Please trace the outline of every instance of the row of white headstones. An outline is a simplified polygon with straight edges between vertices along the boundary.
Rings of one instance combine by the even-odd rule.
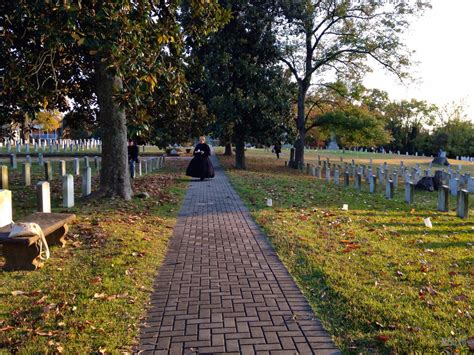
[[[4,165],[0,167],[0,228],[12,223],[13,208],[12,193],[9,189],[9,171],[8,167]],[[43,163],[45,170],[45,181],[36,182],[37,206],[37,212],[51,213],[51,206],[50,181],[54,178],[51,160]],[[74,195],[74,176],[66,173],[66,160],[59,160],[59,173],[57,176],[61,177],[63,187],[62,192],[62,206],[65,208],[71,208],[75,206]],[[165,160],[164,156],[152,157],[142,160],[135,164],[136,176],[154,172],[162,168]],[[89,158],[84,156],[84,167],[82,170],[82,185],[81,193],[82,197],[86,197],[92,193],[92,169],[89,163]],[[22,178],[22,182],[23,186],[31,186],[31,176],[30,172],[31,164],[27,161],[23,163]],[[80,167],[79,158],[73,158],[75,175],[79,176],[81,171]],[[100,161],[98,157],[95,161],[95,169],[100,171]]]
[[[343,176],[343,183],[347,188],[350,184],[350,178],[354,178],[354,186],[356,190],[360,192],[362,187],[362,181],[365,180],[369,185],[369,193],[375,193],[377,189],[377,180],[381,185],[385,184],[385,197],[391,200],[394,196],[394,191],[398,188],[399,182],[399,172],[395,169],[390,170],[386,162],[376,169],[375,175],[371,164],[368,168],[364,165],[356,165],[353,159],[351,164],[347,164],[343,167],[339,165],[331,164],[327,161],[322,161],[318,159],[316,165],[306,164],[306,173],[321,180],[324,170],[326,183],[333,181],[335,185],[340,185],[340,177]],[[460,175],[460,171],[453,173],[449,167],[448,172],[442,170],[443,182],[448,182],[450,185],[442,185],[438,191],[438,211],[447,212],[449,209],[449,195],[457,197],[457,215],[461,218],[468,218],[469,210],[469,193],[474,193],[474,178],[468,173]],[[400,163],[400,170],[401,174],[404,178],[405,188],[405,193],[404,198],[406,203],[410,204],[414,203],[415,187],[416,183],[422,178],[422,173],[418,165],[414,168],[410,169],[405,166],[403,160]],[[424,176],[430,176],[432,170],[424,170]],[[287,161],[284,165],[288,165]]]
[[[91,139],[74,140],[68,139],[61,139],[57,140],[49,139],[33,139],[30,141],[4,139],[2,143],[0,140],[0,148],[6,147],[6,153],[12,153],[12,152],[29,154],[32,147],[37,154],[40,150],[43,152],[49,151],[51,153],[56,152],[77,151],[75,152],[93,149],[97,149],[100,151],[102,144],[101,140]]]

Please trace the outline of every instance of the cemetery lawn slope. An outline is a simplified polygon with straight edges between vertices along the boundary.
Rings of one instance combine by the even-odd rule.
[[[436,213],[436,193],[416,192],[414,204],[409,206],[403,202],[403,191],[397,190],[394,200],[385,200],[382,190],[374,194],[367,193],[367,186],[358,194],[353,187],[335,186],[283,166],[283,160],[254,155],[250,152],[247,157],[248,171],[232,170],[233,157],[219,157],[234,186],[250,209],[254,218],[265,231],[280,257],[310,302],[314,310],[343,352],[381,353],[417,351],[432,353],[447,349],[468,352],[467,340],[474,336],[473,308],[474,246],[474,210],[468,220],[458,219],[454,211],[455,202],[451,200],[449,213]],[[428,229],[422,221],[430,216],[434,228]],[[266,198],[273,198],[273,207],[266,207]],[[349,204],[348,212],[341,209],[343,204]]]
[[[66,248],[52,248],[51,256],[42,269],[31,272],[0,272],[0,353],[4,350],[16,353],[130,353],[137,339],[139,320],[144,316],[157,270],[164,257],[188,181],[182,177],[186,162],[170,161],[157,173],[134,180],[134,192],[147,191],[151,198],[143,199],[135,198],[129,202],[118,200],[93,200],[79,202],[72,211],[79,218],[70,228]],[[27,190],[22,201],[14,201],[15,207],[31,203],[32,199]],[[53,197],[60,193],[60,187],[52,184]]]

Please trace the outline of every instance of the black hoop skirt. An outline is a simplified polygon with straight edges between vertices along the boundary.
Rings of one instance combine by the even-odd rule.
[[[214,168],[211,161],[209,157],[210,153],[210,150],[208,146],[200,147],[200,143],[195,149],[194,157],[190,162],[187,168],[186,173],[187,176],[204,179],[205,178],[213,178],[215,175]],[[206,153],[203,154],[195,152],[200,150]]]

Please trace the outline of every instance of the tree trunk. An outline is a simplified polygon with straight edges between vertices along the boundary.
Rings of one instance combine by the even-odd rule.
[[[245,144],[243,140],[240,140],[235,143],[236,148],[236,152],[235,156],[236,160],[235,161],[235,165],[236,169],[246,169],[245,154]]]
[[[98,99],[99,111],[99,123],[101,132],[102,144],[102,162],[100,174],[100,187],[99,194],[108,197],[120,197],[130,201],[132,193],[128,163],[126,117],[125,112],[113,98],[114,93],[122,91],[122,81],[120,77],[111,75],[106,69],[105,64],[98,59],[96,66],[96,94]]]
[[[306,129],[305,126],[305,102],[307,90],[307,87],[304,82],[300,82],[298,86],[298,92],[297,115],[296,125],[297,127],[297,138],[294,144],[295,150],[295,159],[294,163],[292,167],[296,169],[299,167],[304,165],[304,149]]]
[[[232,156],[232,146],[230,142],[229,142],[225,144],[225,148],[224,155],[227,156]]]

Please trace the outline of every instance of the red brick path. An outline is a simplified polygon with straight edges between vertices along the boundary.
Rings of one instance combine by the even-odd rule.
[[[141,328],[139,353],[170,354],[204,353],[283,354],[333,354],[339,352],[312,311],[308,303],[260,230],[251,217],[247,209],[214,159],[216,166],[216,177],[209,181],[191,181],[179,216],[164,264],[160,268],[146,321]]]

